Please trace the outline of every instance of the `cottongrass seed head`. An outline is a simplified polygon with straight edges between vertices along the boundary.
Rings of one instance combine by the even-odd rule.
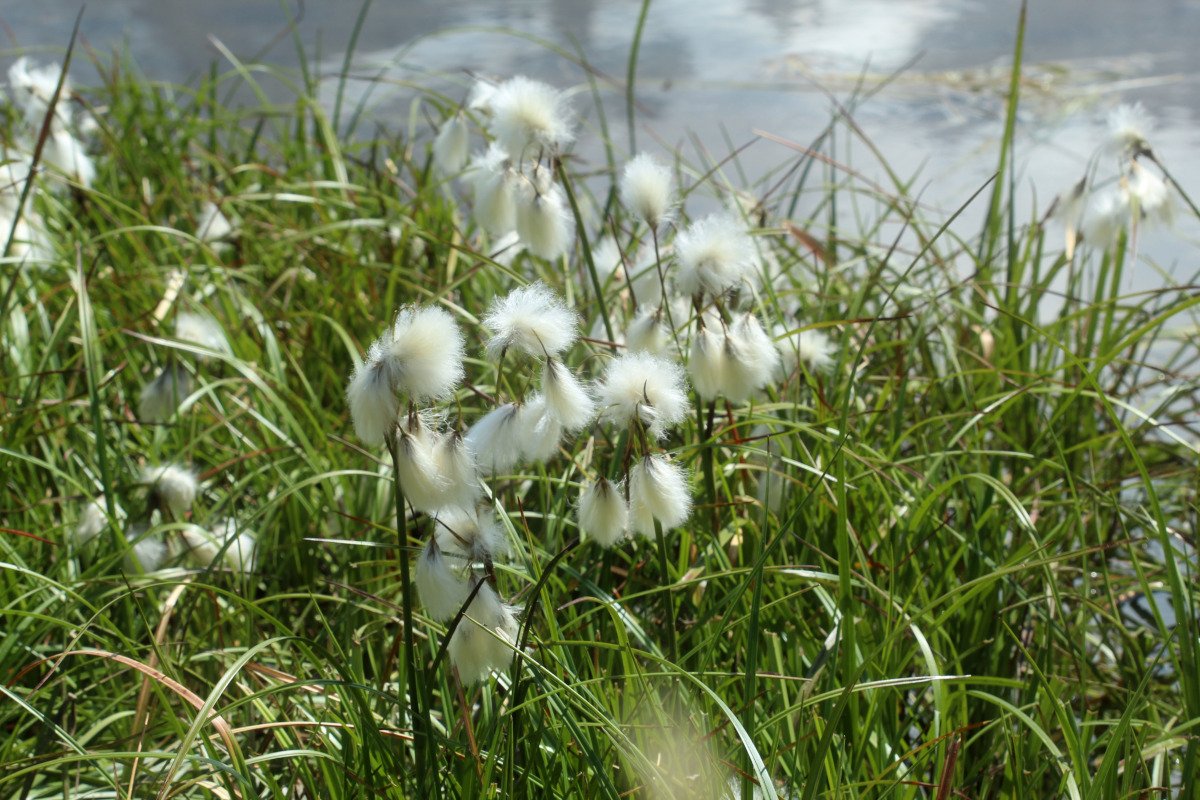
[[[581,493],[578,506],[578,520],[581,530],[604,547],[608,548],[614,546],[626,538],[629,524],[629,510],[620,486],[603,477],[586,485]]]
[[[191,376],[183,366],[177,363],[171,363],[159,370],[155,378],[142,387],[139,397],[138,410],[138,419],[143,422],[162,422],[169,418],[176,410],[182,400],[191,393]]]
[[[494,299],[482,321],[484,326],[493,334],[486,346],[489,356],[496,361],[509,349],[520,351],[536,358],[560,356],[575,340],[577,335],[578,317],[545,283],[537,282],[514,290],[506,296]]]
[[[430,513],[448,504],[451,494],[449,481],[437,468],[437,450],[440,444],[440,435],[431,429],[425,419],[420,414],[412,413],[398,426],[395,453],[395,467],[401,488],[408,503],[416,510]]]
[[[409,308],[401,309],[393,326],[371,345],[364,361],[356,365],[347,389],[347,397],[357,436],[369,445],[381,444],[396,425],[400,394],[414,401],[440,399],[452,394],[464,375],[463,366],[464,341],[459,327],[447,312],[437,307]]]
[[[595,416],[596,410],[595,402],[584,386],[561,361],[551,358],[544,363],[542,377],[542,391],[545,399],[547,411],[556,419],[567,432],[576,432],[588,425]]]
[[[1140,217],[1150,223],[1160,223],[1170,226],[1173,216],[1173,207],[1171,191],[1164,180],[1145,167],[1140,162],[1134,161],[1127,179],[1128,194]]]
[[[84,506],[75,527],[71,531],[71,540],[76,547],[84,547],[94,540],[104,531],[108,524],[108,515],[104,495],[91,501]],[[116,508],[118,519],[122,518],[121,508]]]
[[[414,571],[414,582],[421,601],[431,618],[439,622],[445,622],[453,618],[466,602],[470,589],[469,581],[461,575],[461,569],[456,569],[443,554],[435,537],[430,537],[417,559]]]
[[[467,164],[470,150],[469,129],[465,117],[462,113],[455,113],[444,122],[434,140],[432,149],[434,164],[441,173],[451,175],[459,173]]]
[[[1081,220],[1080,227],[1084,242],[1097,249],[1105,249],[1113,245],[1131,218],[1130,194],[1127,188],[1122,186],[1110,186],[1093,193],[1089,199]]]
[[[507,556],[511,552],[506,534],[489,508],[483,505],[469,509],[443,509],[436,515],[434,523],[434,535],[444,556],[455,559],[460,566],[485,562]]]
[[[676,237],[675,249],[678,266],[675,276],[675,283],[680,292],[689,295],[704,293],[719,295],[733,288],[750,277],[756,265],[754,247],[742,223],[728,214],[713,214],[696,221]]]
[[[256,560],[257,542],[253,531],[240,529],[236,521],[230,518],[219,521],[210,531],[193,524],[186,525],[179,533],[191,561],[199,568],[206,569],[214,565],[220,557],[220,564],[236,572],[247,573],[253,571]]]
[[[474,457],[463,435],[456,430],[440,436],[433,454],[434,468],[445,481],[446,486],[442,497],[444,507],[467,508],[473,506],[482,491],[479,481]]]
[[[688,372],[692,385],[701,399],[708,401],[714,400],[725,392],[730,382],[730,373],[729,356],[726,346],[726,333],[719,323],[700,328],[693,335],[687,365]]]
[[[832,369],[837,346],[823,330],[810,329],[800,331],[782,342],[780,348],[784,367],[789,373],[802,363],[812,373],[825,373]],[[782,335],[784,331],[776,329]]]
[[[625,353],[610,361],[595,391],[601,418],[621,425],[642,424],[655,439],[661,439],[669,428],[676,426],[685,419],[690,408],[683,371],[678,363],[646,352]]]
[[[517,191],[522,178],[512,169],[507,153],[493,142],[487,151],[475,157],[463,178],[472,188],[475,200],[474,211],[476,221],[483,229],[494,236],[503,236],[515,231],[516,223]]]
[[[505,669],[511,664],[515,651],[519,629],[517,617],[520,609],[502,602],[493,588],[485,583],[478,590],[451,638],[448,647],[448,653],[464,684],[474,684],[487,679],[493,671]]]
[[[548,461],[557,454],[564,431],[563,425],[549,407],[544,395],[537,393],[525,398],[519,406],[515,421],[522,458],[531,462],[540,463]]]
[[[772,338],[767,334],[756,316],[748,312],[735,317],[727,332],[726,341],[728,383],[724,392],[725,397],[732,402],[739,403],[765,388],[777,373],[780,365],[780,355]]]
[[[513,403],[507,403],[492,410],[474,423],[467,431],[464,438],[467,446],[470,450],[479,469],[488,474],[493,474],[507,470],[516,464],[522,456],[522,444],[520,438],[523,432],[522,428],[517,424],[518,406]]]
[[[1149,150],[1148,138],[1155,126],[1154,118],[1149,114],[1142,103],[1120,104],[1109,112],[1107,120],[1109,137],[1108,141],[1109,149],[1123,155],[1135,155],[1144,150]]]
[[[516,231],[529,253],[548,260],[553,260],[567,254],[573,244],[575,229],[563,190],[556,184],[534,180],[522,183],[517,193],[516,210]]]
[[[644,221],[652,228],[656,228],[669,219],[672,206],[672,177],[669,169],[659,163],[649,154],[641,153],[625,164],[619,184],[619,194],[622,202],[635,217]]]
[[[198,493],[198,483],[195,473],[189,469],[175,464],[160,465],[144,467],[141,472],[141,482],[150,486],[152,497],[157,498],[161,507],[169,508],[177,519],[182,518],[191,508]]]
[[[160,533],[152,531],[144,522],[132,525],[125,535],[129,548],[122,563],[126,573],[142,572],[147,573],[154,572],[163,567],[171,556],[170,549]]]
[[[677,527],[687,520],[691,510],[692,501],[686,471],[660,453],[644,457],[631,468],[629,477],[630,497],[630,515],[635,531],[650,538],[655,535],[653,523],[656,519],[664,531]]]
[[[557,154],[573,139],[571,114],[563,93],[544,83],[521,76],[516,76],[499,85],[489,101],[493,116],[492,130],[499,144],[517,161],[536,154],[526,149],[545,149]]]
[[[228,354],[230,350],[228,342],[220,325],[215,319],[205,314],[182,312],[177,315],[175,322],[175,338],[180,341],[194,344],[211,351],[222,354]],[[196,353],[196,357],[200,359],[208,358],[209,353]]]

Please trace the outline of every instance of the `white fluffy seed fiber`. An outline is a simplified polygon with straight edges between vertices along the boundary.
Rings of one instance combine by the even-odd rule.
[[[476,594],[450,640],[447,653],[464,683],[473,684],[488,678],[492,671],[507,668],[514,655],[519,626],[517,619],[518,609],[502,602],[490,585],[484,584]]]
[[[726,214],[714,214],[695,221],[675,239],[675,250],[678,266],[675,276],[675,284],[679,291],[687,295],[706,294],[719,295],[733,288],[751,275],[755,265],[755,249],[741,222]]]
[[[669,219],[672,203],[672,178],[669,170],[648,154],[642,152],[625,164],[619,184],[619,193],[621,200],[633,215],[655,228]]]
[[[507,350],[517,350],[537,358],[546,357],[557,357],[575,341],[577,334],[578,318],[549,287],[540,281],[514,290],[504,297],[494,299],[482,321],[484,326],[493,334],[487,345],[488,355],[496,361]]]
[[[467,580],[456,573],[449,560],[445,558],[435,538],[430,537],[417,559],[414,571],[414,581],[419,596],[430,617],[439,622],[445,622],[453,618],[465,603],[470,590],[470,585]]]
[[[691,495],[686,474],[683,469],[662,455],[655,454],[644,458],[632,467],[629,478],[631,515],[637,532],[648,537],[654,537],[653,521],[657,520],[664,531],[677,527],[687,520],[691,510]]]
[[[629,425],[636,421],[640,422],[655,439],[662,438],[668,429],[677,425],[684,420],[690,408],[682,368],[675,362],[646,352],[625,353],[610,362],[595,392],[601,418],[622,425]]]
[[[553,184],[536,188],[526,183],[517,194],[516,211],[516,229],[521,241],[529,252],[536,256],[550,260],[556,259],[566,254],[573,244],[575,231],[564,193],[559,186]]]
[[[481,471],[488,474],[493,474],[509,469],[520,460],[522,452],[520,438],[522,431],[516,423],[518,408],[515,404],[509,403],[492,410],[473,424],[465,435],[466,444],[474,456],[475,461]]]
[[[590,537],[605,547],[613,547],[627,537],[629,518],[629,511],[621,491],[621,487],[605,478],[589,483],[582,491],[578,507],[578,520],[580,528]]]
[[[595,402],[584,386],[562,362],[552,358],[547,360],[543,368],[542,379],[542,389],[548,413],[556,419],[567,432],[573,433],[587,426],[595,416],[596,409]]]
[[[540,155],[531,150],[544,148],[554,153],[560,152],[573,138],[571,114],[563,94],[547,84],[518,75],[499,85],[488,101],[493,116],[492,129],[498,142],[514,159],[520,160]]]
[[[150,485],[152,494],[158,498],[178,518],[182,518],[190,509],[196,498],[198,487],[196,476],[191,470],[175,464],[148,466],[143,468],[141,474],[141,482]]]

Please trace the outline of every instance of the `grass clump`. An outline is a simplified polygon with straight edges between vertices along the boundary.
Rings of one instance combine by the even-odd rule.
[[[843,108],[823,136],[754,185],[730,186],[721,164],[639,155],[632,171],[590,174],[571,142],[582,139],[559,92],[523,79],[482,87],[462,103],[429,93],[439,129],[343,141],[307,88],[286,104],[226,105],[219,98],[253,78],[242,69],[189,88],[148,84],[118,62],[98,88],[49,95],[76,113],[64,128],[94,161],[94,178],[40,161],[52,124],[30,133],[23,112],[5,118],[15,167],[0,298],[2,477],[0,516],[1,787],[5,796],[434,797],[1117,797],[1194,792],[1200,713],[1194,535],[1196,479],[1194,293],[1184,285],[1127,293],[1141,229],[1187,199],[1125,114],[1114,127],[1121,142],[1050,215],[1018,220],[1013,186],[1017,77],[984,230],[968,235],[912,198],[899,178],[888,189],[813,165],[839,162],[834,142],[863,135]],[[726,210],[700,218],[688,202],[713,193]]]

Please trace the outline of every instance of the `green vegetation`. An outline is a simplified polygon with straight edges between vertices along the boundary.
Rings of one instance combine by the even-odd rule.
[[[493,297],[540,278],[585,317],[571,365],[595,378],[612,352],[601,312],[618,335],[635,313],[625,286],[592,263],[602,232],[650,241],[616,201],[613,174],[579,175],[573,158],[562,160],[583,236],[565,258],[498,261],[457,184],[433,170],[423,113],[405,130],[346,137],[347,119],[326,114],[306,77],[289,103],[271,103],[242,68],[189,87],[154,85],[120,62],[71,103],[95,108],[97,176],[90,191],[47,178],[31,200],[51,233],[52,266],[0,263],[0,757],[2,797],[485,797],[1110,798],[1192,796],[1200,780],[1200,680],[1194,541],[1196,499],[1194,287],[1119,293],[1135,263],[1136,225],[1109,246],[1061,247],[1060,226],[1014,212],[1015,74],[997,178],[966,203],[991,204],[980,233],[930,214],[899,175],[882,188],[837,167],[846,142],[869,146],[847,112],[836,113],[826,133],[752,186],[737,183],[735,164],[675,160],[683,195],[739,197],[764,265],[779,265],[752,305],[772,329],[825,331],[834,345],[828,370],[797,366],[745,404],[702,404],[662,444],[690,471],[695,510],[682,528],[605,550],[579,533],[574,507],[581,488],[626,443],[606,424],[587,428],[555,457],[490,481],[514,555],[494,566],[501,595],[522,606],[526,649],[507,674],[464,686],[445,659],[446,627],[411,606],[418,695],[430,723],[431,746],[413,747],[400,559],[413,557],[431,530],[424,514],[407,522],[408,550],[399,551],[390,458],[355,440],[344,395],[353,364],[405,304],[440,305],[467,335],[467,383],[444,410],[470,425],[488,405],[480,398],[519,392],[531,374],[484,358],[482,317]],[[203,482],[188,521],[210,527],[229,517],[258,534],[258,566],[249,573],[176,564],[148,573],[126,566],[120,506],[131,521],[149,507],[141,467],[170,462],[193,465]],[[162,367],[189,371],[184,407],[159,425],[139,421],[139,391]],[[203,311],[222,325],[228,353],[173,338],[176,314]],[[204,201],[217,201],[239,231],[225,244],[196,235]],[[108,529],[85,548],[72,537],[87,502],[104,495]],[[428,93],[421,108],[439,123],[462,99]],[[159,518],[151,535],[180,536],[185,521]],[[1132,625],[1122,610],[1141,602],[1149,616]]]

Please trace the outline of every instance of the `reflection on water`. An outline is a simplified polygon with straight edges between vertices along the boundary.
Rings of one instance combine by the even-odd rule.
[[[857,119],[902,176],[917,174],[927,202],[952,210],[991,174],[1016,20],[1014,4],[953,0],[754,0],[708,4],[660,0],[649,8],[638,71],[639,141],[655,138],[699,157],[687,138],[690,131],[717,156],[727,152],[723,129],[737,146],[751,139],[757,127],[805,143],[829,120],[830,105],[816,83],[845,98],[860,76],[870,83],[915,59],[915,65],[857,112]],[[1154,147],[1184,185],[1200,186],[1200,124],[1200,55],[1190,34],[1200,28],[1200,1],[1134,5],[1121,0],[1063,0],[1031,7],[1027,39],[1028,76],[1020,148],[1022,179],[1041,205],[1078,179],[1103,135],[1104,112],[1119,100],[1140,99],[1162,121]],[[401,91],[365,79],[449,76],[465,83],[465,70],[500,75],[526,73],[587,92],[584,70],[548,48],[494,29],[508,28],[584,55],[598,77],[612,130],[625,131],[622,82],[640,2],[633,0],[478,0],[449,3],[411,1],[373,4],[357,44],[350,99],[371,89],[372,114],[387,120],[403,118]],[[291,14],[297,15],[296,34],[332,86],[356,22],[348,3],[283,4],[234,0],[109,0],[87,7],[82,26],[85,44],[102,55],[126,43],[143,72],[156,79],[186,80],[220,58],[210,35],[243,59],[258,56],[283,65],[296,65],[295,43],[287,28]],[[14,48],[64,44],[79,6],[55,0],[49,3],[9,3],[0,13],[0,29]],[[1176,236],[1148,236],[1141,253],[1168,268],[1188,254]],[[742,156],[743,168],[758,174],[789,154],[777,145],[759,142]],[[856,166],[875,178],[882,171],[860,152]],[[1194,219],[1183,220],[1182,238],[1200,238]],[[86,64],[80,61],[77,79],[87,84]],[[978,222],[969,211],[960,229]]]

